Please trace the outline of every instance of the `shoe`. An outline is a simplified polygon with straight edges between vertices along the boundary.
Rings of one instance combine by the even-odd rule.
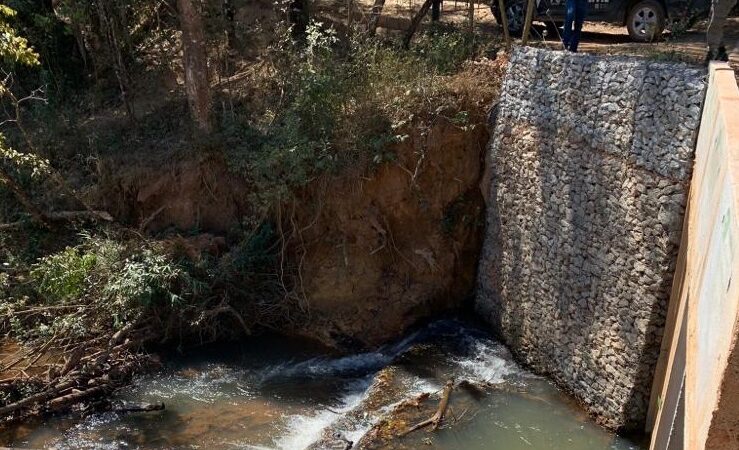
[[[729,56],[724,46],[720,46],[718,50],[715,59],[721,61],[728,62],[729,60]]]
[[[712,51],[710,50],[709,50],[706,55],[704,59],[704,65],[706,65],[706,66],[714,59],[714,55]]]

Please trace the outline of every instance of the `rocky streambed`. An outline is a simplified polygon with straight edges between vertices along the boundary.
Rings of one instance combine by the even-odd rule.
[[[295,341],[266,337],[227,346],[209,347],[169,362],[162,371],[141,377],[116,395],[118,401],[164,403],[167,408],[162,411],[127,413],[96,413],[86,416],[60,417],[3,431],[1,444],[25,448],[100,449],[138,448],[145,449],[196,448],[221,449],[279,449],[414,448],[469,449],[588,449],[641,449],[637,442],[615,435],[596,425],[573,400],[549,381],[523,370],[512,358],[507,349],[475,326],[456,320],[436,321],[411,333],[401,340],[372,352],[340,356]],[[458,385],[452,392],[444,420],[438,430],[422,429],[403,435],[411,427],[435,414],[445,383],[452,378]]]

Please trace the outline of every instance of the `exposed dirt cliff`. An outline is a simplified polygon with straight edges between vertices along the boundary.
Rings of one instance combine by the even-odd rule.
[[[505,60],[477,63],[449,83],[458,101],[426,115],[417,115],[405,129],[406,138],[387,149],[392,158],[368,169],[322,174],[277,207],[265,219],[275,224],[279,257],[278,277],[286,296],[298,307],[296,317],[276,325],[284,331],[313,338],[338,347],[373,346],[393,338],[424,317],[459,306],[472,292],[481,240],[483,201],[479,186],[483,170],[483,152],[489,137],[486,123],[488,108],[497,94],[499,79]],[[251,184],[230,168],[224,155],[211,153],[157,164],[147,163],[121,169],[118,160],[115,171],[103,169],[99,202],[117,218],[148,232],[207,233],[222,237],[247,222],[265,218],[255,217]]]
[[[481,172],[481,155],[488,138],[488,131],[481,126],[465,130],[444,119],[437,119],[424,134],[418,131],[396,149],[397,161],[385,164],[369,177],[335,180],[313,188],[301,196],[295,219],[304,226],[301,235],[291,247],[291,252],[300,262],[302,288],[310,313],[310,319],[301,332],[331,343],[348,339],[367,345],[377,344],[399,334],[420,318],[459,305],[472,290],[481,237],[482,198],[478,185]]]

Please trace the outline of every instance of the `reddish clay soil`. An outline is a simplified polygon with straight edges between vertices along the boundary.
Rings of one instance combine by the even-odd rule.
[[[719,405],[714,415],[705,449],[712,450],[734,450],[739,448],[739,400],[739,356],[739,345],[737,345],[737,336],[735,336],[734,347],[729,357],[728,367],[725,372],[721,389]]]

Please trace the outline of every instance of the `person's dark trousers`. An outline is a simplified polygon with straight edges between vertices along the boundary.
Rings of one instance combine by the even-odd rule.
[[[564,25],[563,41],[565,49],[573,52],[577,52],[577,50],[584,21],[587,13],[588,5],[588,0],[567,0],[566,5],[566,17]]]

